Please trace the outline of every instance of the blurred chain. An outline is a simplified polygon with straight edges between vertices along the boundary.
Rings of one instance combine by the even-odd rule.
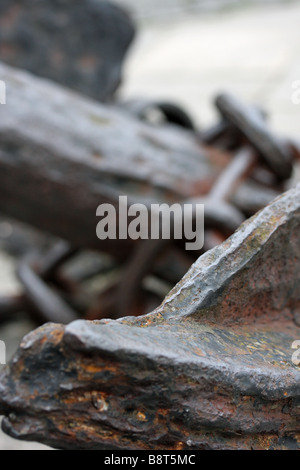
[[[207,196],[180,202],[194,204],[198,202],[205,204],[205,222],[206,236],[204,248],[200,254],[220,243],[233,233],[248,216],[252,215],[270,199],[284,190],[284,184],[291,177],[293,170],[293,161],[300,158],[300,147],[298,143],[279,140],[266,126],[266,114],[257,108],[245,106],[234,97],[224,93],[216,98],[216,105],[222,117],[221,123],[208,130],[197,134],[201,143],[206,145],[208,153],[215,148],[225,152],[230,151],[233,156],[230,162],[216,179]],[[55,246],[46,256],[40,257],[35,256],[21,261],[18,270],[18,276],[24,288],[24,293],[18,297],[0,299],[0,320],[5,320],[17,311],[24,310],[32,314],[41,323],[50,322],[68,323],[81,315],[63,299],[67,291],[72,298],[72,282],[59,276],[63,265],[79,252],[64,241]],[[144,306],[136,307],[145,277],[151,273],[163,277],[163,269],[157,267],[157,263],[162,260],[165,252],[169,250],[173,258],[186,270],[193,261],[188,255],[178,256],[178,246],[174,246],[174,240],[142,240],[129,260],[122,268],[120,279],[103,291],[87,310],[86,317],[92,319],[108,317],[116,318],[132,314],[146,313]],[[134,101],[121,105],[126,109],[140,119],[152,121],[151,113],[156,109],[163,117],[163,121],[186,128],[190,132],[195,132],[194,124],[187,114],[176,105],[164,102]]]

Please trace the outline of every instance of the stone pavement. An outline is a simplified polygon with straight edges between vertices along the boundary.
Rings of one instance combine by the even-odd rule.
[[[127,63],[124,84],[120,97],[131,98],[138,96],[169,99],[182,104],[193,116],[200,127],[206,127],[217,119],[212,102],[218,91],[229,90],[246,100],[258,103],[270,113],[272,124],[277,131],[283,134],[296,136],[299,140],[300,114],[300,106],[292,103],[292,83],[300,79],[300,1],[288,2],[284,3],[251,7],[220,11],[216,14],[184,14],[147,20],[141,20],[139,36]],[[23,319],[6,325],[0,328],[0,339],[6,341],[8,357],[12,354],[21,338],[34,327],[29,321]],[[19,290],[12,271],[13,261],[9,256],[0,253],[0,294],[7,294]],[[14,441],[0,433],[0,450],[9,449],[19,450],[45,448],[37,444]],[[6,231],[0,225],[0,236]],[[125,4],[132,0],[119,1]]]

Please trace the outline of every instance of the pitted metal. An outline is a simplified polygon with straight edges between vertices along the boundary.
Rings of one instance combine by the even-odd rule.
[[[222,244],[200,257],[159,308],[147,316],[91,322],[79,320],[67,326],[48,324],[33,332],[24,339],[19,350],[0,380],[0,409],[6,415],[2,428],[13,437],[40,441],[58,448],[93,449],[193,450],[206,449],[297,449],[300,444],[299,406],[300,392],[300,368],[292,363],[292,343],[300,337],[300,329],[294,318],[300,307],[299,270],[300,266],[300,184],[242,225],[238,231]]]

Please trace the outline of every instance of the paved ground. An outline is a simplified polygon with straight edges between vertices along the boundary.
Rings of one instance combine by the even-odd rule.
[[[155,19],[164,17],[168,19],[179,15],[197,12],[218,12],[222,10],[241,8],[255,5],[280,3],[290,1],[288,0],[162,0],[113,0],[117,3],[130,9],[136,18],[153,18]]]
[[[296,2],[227,11],[212,15],[195,14],[191,16],[177,16],[174,20],[148,21],[143,24],[143,29],[131,54],[128,64],[123,94],[127,97],[144,96],[167,98],[182,103],[193,115],[199,125],[205,126],[216,120],[212,101],[217,93],[223,90],[231,91],[248,101],[256,102],[265,107],[270,113],[274,127],[279,132],[295,135],[299,132],[300,116],[300,106],[293,105],[291,99],[293,82],[300,79],[300,30],[299,26],[300,2]]]
[[[292,105],[292,82],[300,79],[300,1],[285,2],[278,5],[250,7],[224,11],[214,14],[175,15],[168,19],[165,15],[161,18],[141,20],[141,29],[137,43],[133,49],[126,67],[126,77],[122,92],[123,97],[147,96],[174,100],[184,105],[193,115],[199,126],[204,127],[215,121],[216,117],[212,103],[214,96],[221,90],[231,90],[246,100],[261,103],[270,113],[274,127],[281,133],[298,137],[300,122],[300,105]],[[19,341],[34,325],[23,319],[0,328],[0,339],[6,341],[8,358],[13,353]],[[13,260],[6,255],[0,253],[0,293],[16,292],[19,288],[13,273]],[[44,447],[36,444],[19,443],[0,434],[0,449],[35,449]],[[7,236],[9,227],[0,223],[0,236]],[[154,5],[155,1],[143,0]],[[182,4],[186,0],[177,0]],[[124,4],[132,0],[124,0]]]

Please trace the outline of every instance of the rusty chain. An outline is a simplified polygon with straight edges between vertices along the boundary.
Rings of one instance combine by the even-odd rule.
[[[216,105],[222,116],[221,122],[213,128],[199,134],[199,140],[211,149],[217,149],[221,152],[230,153],[230,161],[205,196],[195,197],[187,202],[199,201],[205,204],[205,218],[206,238],[203,253],[223,241],[236,230],[247,217],[255,212],[255,206],[250,214],[238,207],[233,197],[239,188],[244,190],[243,202],[245,207],[251,207],[251,192],[247,193],[246,187],[249,180],[256,180],[263,195],[264,190],[282,191],[284,183],[290,178],[293,168],[293,158],[299,156],[298,148],[295,143],[282,142],[269,131],[265,122],[266,115],[263,111],[245,105],[232,96],[224,94],[216,98]],[[2,320],[21,310],[29,311],[40,322],[54,322],[67,323],[79,317],[80,313],[65,300],[72,298],[71,280],[62,280],[60,272],[65,263],[74,257],[79,251],[65,242],[60,242],[42,258],[36,255],[21,261],[18,270],[18,276],[24,288],[24,294],[13,298],[2,298],[0,304],[0,314]],[[155,273],[155,265],[167,248],[175,253],[174,240],[146,240],[139,244],[131,258],[122,267],[123,271],[120,280],[100,294],[95,304],[90,307],[84,316],[89,319],[108,317],[115,318],[132,314],[138,315],[145,312],[143,306],[135,307],[136,300],[139,296],[143,279],[151,273]],[[176,124],[191,130],[195,127],[188,115],[177,106],[164,102],[133,101],[122,106],[140,119],[147,119],[147,112],[154,108],[161,112],[168,123]],[[185,258],[185,270],[195,260]]]

